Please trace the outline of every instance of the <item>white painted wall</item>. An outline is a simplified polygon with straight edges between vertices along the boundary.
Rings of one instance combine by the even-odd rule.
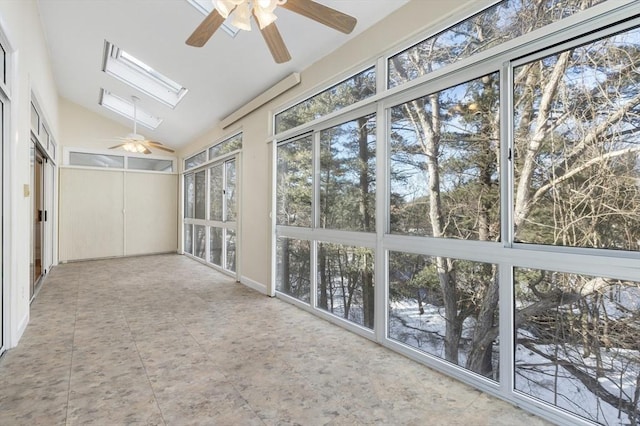
[[[3,265],[9,303],[7,348],[16,345],[26,326],[29,316],[29,278],[30,244],[29,233],[31,216],[29,196],[25,196],[24,188],[30,181],[29,149],[30,145],[30,98],[33,91],[43,111],[46,120],[50,125],[53,136],[57,139],[58,133],[58,97],[50,64],[50,60],[41,27],[36,1],[30,0],[0,1],[0,25],[8,38],[15,62],[12,69],[11,94],[11,133],[6,152],[8,168],[5,172],[8,178],[4,190],[9,192],[8,220],[10,225],[3,236],[8,239],[9,251],[9,261]]]

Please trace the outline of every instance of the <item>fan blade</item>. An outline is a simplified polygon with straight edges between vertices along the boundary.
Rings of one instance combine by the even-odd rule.
[[[107,149],[115,149],[121,147],[125,145],[125,143],[123,143],[113,146],[112,146]]]
[[[284,63],[290,60],[291,58],[290,54],[275,23],[271,23],[271,24],[260,30],[263,37],[276,63]]]
[[[186,44],[195,47],[202,47],[206,43],[222,24],[225,20],[215,8],[200,24],[186,41]]]
[[[161,143],[156,141],[147,140],[146,142],[150,147],[151,148],[156,148],[169,152],[173,153],[176,151],[172,149],[165,146]]]
[[[146,146],[143,152],[145,154],[150,154],[152,153]]]
[[[346,34],[350,34],[353,30],[357,22],[356,18],[329,7],[323,5],[310,0],[288,0],[283,4],[279,6],[316,21]]]

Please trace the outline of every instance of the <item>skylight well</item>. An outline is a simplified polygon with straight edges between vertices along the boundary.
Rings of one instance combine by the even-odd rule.
[[[186,88],[151,67],[144,62],[109,42],[105,40],[103,71],[112,76],[124,82],[166,105],[174,109],[187,92]]]
[[[134,106],[132,102],[115,95],[104,89],[101,89],[100,99],[99,104],[108,109],[129,119],[134,120]],[[162,119],[154,116],[144,110],[137,107],[136,110],[136,121],[140,124],[154,131],[162,122]]]

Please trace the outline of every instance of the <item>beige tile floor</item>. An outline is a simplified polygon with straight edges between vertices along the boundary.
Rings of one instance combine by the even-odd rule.
[[[7,352],[0,360],[0,425],[160,425],[366,425],[547,425],[544,421],[506,403],[475,390],[282,301],[263,296],[194,261],[178,254],[63,264],[51,271],[32,307],[30,323],[18,347]]]

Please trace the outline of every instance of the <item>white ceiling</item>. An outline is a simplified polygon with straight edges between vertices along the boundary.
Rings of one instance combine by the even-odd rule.
[[[359,21],[352,35],[345,35],[306,18],[281,8],[276,10],[278,27],[293,59],[280,66],[274,62],[263,39],[255,27],[251,32],[240,31],[234,40],[220,28],[203,48],[188,47],[184,42],[205,17],[185,0],[38,0],[45,36],[49,47],[54,73],[60,96],[124,125],[132,127],[132,122],[98,105],[100,87],[125,98],[135,95],[141,99],[139,106],[164,120],[156,131],[141,128],[144,135],[178,149],[215,126],[222,119],[291,73],[301,71],[406,3],[409,0],[318,0],[318,2],[356,17]],[[106,39],[189,89],[187,95],[173,110],[102,72],[103,48]]]

